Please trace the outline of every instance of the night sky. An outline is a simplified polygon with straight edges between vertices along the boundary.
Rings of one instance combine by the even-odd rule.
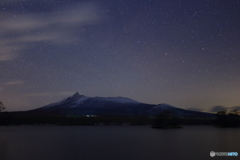
[[[219,106],[232,107],[240,105],[240,1],[236,0],[104,0],[81,1],[77,0],[1,0],[0,5],[0,99],[5,105],[8,111],[25,110],[34,109],[60,100],[72,95],[76,92],[86,96],[114,97],[118,96],[127,97],[145,103],[154,104],[167,103],[180,108],[211,112],[213,106]]]

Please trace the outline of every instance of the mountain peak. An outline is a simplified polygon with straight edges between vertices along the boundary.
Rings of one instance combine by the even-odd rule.
[[[77,92],[68,98],[73,99],[75,99],[83,97],[86,97],[83,95],[81,95]]]
[[[77,91],[74,95],[80,95]]]
[[[76,93],[72,95],[72,97],[81,96],[77,91]]]

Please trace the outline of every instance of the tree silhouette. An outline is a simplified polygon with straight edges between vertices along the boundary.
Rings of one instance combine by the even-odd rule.
[[[3,103],[1,101],[0,103],[0,125],[8,125],[10,121],[9,116],[7,112],[3,112],[3,110],[7,109],[5,108]]]
[[[239,127],[240,125],[240,111],[239,111],[235,109],[236,110],[231,110],[229,111],[225,110],[217,112],[216,117],[217,115],[217,125],[220,127]]]
[[[237,110],[231,110],[231,112],[230,110],[228,114],[230,126],[235,127],[236,127],[240,126],[240,118],[239,114],[240,112]]]
[[[3,102],[0,102],[0,112],[1,112],[6,109],[4,106]]]

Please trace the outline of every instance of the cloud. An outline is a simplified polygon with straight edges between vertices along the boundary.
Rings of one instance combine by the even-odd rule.
[[[219,106],[215,106],[211,108],[210,111],[211,112],[216,112],[224,110],[240,110],[240,106],[229,107]]]
[[[227,110],[229,108],[222,106],[215,106],[211,108],[210,111],[211,112],[216,112],[224,110]]]
[[[20,80],[16,81],[13,81],[5,83],[3,84],[6,85],[17,85],[25,83],[26,82],[24,82]]]
[[[5,33],[7,32],[14,33],[18,33],[23,32],[23,34],[30,34],[32,33],[27,31],[36,31],[51,30],[52,32],[56,32],[56,29],[60,29],[62,32],[63,30],[62,29],[69,29],[76,26],[88,25],[89,24],[94,24],[99,20],[100,16],[98,12],[98,8],[96,5],[92,4],[93,5],[85,4],[78,4],[80,5],[73,6],[68,9],[60,11],[51,12],[42,14],[40,13],[31,13],[27,14],[15,13],[4,15],[2,17],[1,29],[5,31]]]
[[[3,3],[8,3],[21,2],[26,1],[24,0],[8,0],[5,2]]]
[[[0,53],[0,61],[6,61],[14,59],[16,56],[16,54],[12,53]]]
[[[231,108],[233,109],[240,110],[240,106],[235,106],[233,107]]]
[[[57,45],[69,43],[79,40],[79,36],[81,39],[81,29],[79,32],[79,27],[90,25],[98,23],[101,18],[98,6],[93,3],[79,3],[78,5],[70,6],[53,11],[49,12],[39,13],[22,13],[15,11],[9,11],[6,15],[5,11],[1,13],[0,26],[1,30],[0,37],[0,48],[1,46],[0,55],[0,61],[5,61],[14,59],[20,53],[24,50],[28,49],[31,43],[44,42],[48,42]]]
[[[24,49],[24,46],[22,45],[16,45],[5,43],[5,45],[1,44],[0,43],[0,49],[1,47],[0,54],[0,61],[7,61],[15,59],[18,55],[19,55],[20,51]],[[0,42],[1,43],[1,40]]]
[[[55,96],[69,96],[74,95],[72,94],[76,92],[67,91],[65,92],[48,92],[36,93],[32,93],[26,94],[23,96],[28,97],[40,97]]]

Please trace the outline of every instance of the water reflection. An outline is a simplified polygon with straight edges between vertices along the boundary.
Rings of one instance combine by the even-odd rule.
[[[129,160],[144,160],[149,159],[153,160],[166,159],[190,159],[199,160],[211,158],[209,155],[210,151],[230,151],[239,152],[239,148],[240,140],[235,138],[240,134],[240,130],[224,130],[212,127],[208,127],[204,126],[200,127],[184,127],[183,129],[175,130],[163,130],[153,129],[148,126],[78,126],[74,127],[66,126],[20,126],[18,127],[14,127],[0,128],[0,149],[0,160],[49,160],[55,159],[60,160],[69,160],[73,159],[90,160],[109,159],[120,160],[124,159]]]
[[[1,140],[0,138],[0,160],[6,160],[7,158],[7,142],[5,140]]]

